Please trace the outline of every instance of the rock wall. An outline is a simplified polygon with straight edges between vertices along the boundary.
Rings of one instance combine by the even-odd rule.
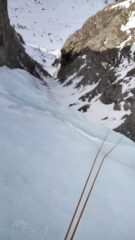
[[[95,85],[94,89],[87,91],[83,94],[83,90],[78,102],[71,102],[70,106],[78,105],[78,110],[84,112],[90,111],[93,103],[93,99],[98,100],[105,105],[113,104],[113,110],[124,112],[120,120],[120,125],[114,130],[121,132],[135,141],[135,43],[135,27],[128,31],[123,31],[121,27],[126,25],[129,18],[135,10],[135,4],[132,0],[129,7],[117,7],[117,4],[110,6],[99,12],[94,16],[88,19],[81,29],[68,38],[61,51],[62,54],[61,59],[61,68],[58,77],[60,82],[62,83],[66,82],[65,86],[72,85],[75,79],[80,78],[81,80],[77,82],[76,87],[78,90],[82,87],[87,87]],[[106,120],[108,117],[108,113],[106,113]],[[81,101],[80,108],[78,103]],[[125,1],[118,1],[121,3]],[[75,76],[74,78],[70,76]]]
[[[43,69],[41,65],[32,59],[25,51],[23,38],[18,34],[10,24],[7,8],[7,0],[0,0],[0,66],[7,65],[8,67],[15,68],[21,68],[27,70],[32,74],[37,77],[41,77],[41,75],[48,75],[48,73]]]

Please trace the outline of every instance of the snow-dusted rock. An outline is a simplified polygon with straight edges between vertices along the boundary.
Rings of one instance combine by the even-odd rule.
[[[135,17],[135,1],[133,0],[131,1],[127,0],[120,3],[116,3],[115,5],[111,6],[107,6],[104,10],[100,11],[95,15],[89,18],[84,24],[81,29],[80,29],[68,38],[64,45],[62,49],[62,52],[69,53],[70,51],[75,54],[75,53],[79,53],[82,49],[89,48],[90,50],[97,51],[104,51],[106,50],[115,48],[119,46],[123,43],[122,47],[123,46],[128,46],[133,44],[135,40],[135,27],[134,23]]]
[[[69,37],[62,48],[61,67],[58,77],[60,81],[66,89],[72,88],[73,92],[69,95],[70,101],[69,106],[78,109],[79,111],[83,111],[87,118],[107,125],[123,133],[129,137],[135,140],[134,122],[135,104],[135,47],[134,43],[135,39],[135,26],[134,22],[135,14],[135,0],[130,1],[126,0],[127,1],[121,1],[107,7],[86,21],[82,28]]]

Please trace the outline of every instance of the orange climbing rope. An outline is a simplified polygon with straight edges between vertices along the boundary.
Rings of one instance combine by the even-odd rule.
[[[81,219],[87,204],[93,189],[98,176],[103,164],[105,159],[116,147],[120,142],[121,141],[121,137],[118,142],[115,144],[113,146],[104,156],[101,162],[99,167],[92,184],[85,201],[79,216],[77,222],[75,226],[72,234],[70,240],[73,240],[74,237],[76,232]],[[81,202],[85,191],[91,176],[94,167],[100,152],[108,136],[110,131],[108,131],[98,151],[95,158],[91,168],[89,174],[87,178],[83,189],[78,202],[76,207],[72,218],[69,225],[68,229],[64,238],[64,240],[66,240],[67,239],[75,218]]]
[[[93,163],[90,169],[90,171],[85,183],[84,187],[82,191],[78,202],[74,212],[68,228],[68,229],[64,238],[64,240],[67,240],[68,236],[72,226],[73,222],[75,218],[81,202],[87,186],[90,179],[91,175],[93,171],[93,169],[97,160],[97,159],[102,148],[110,132],[110,130],[108,130],[107,134],[105,136],[99,149],[96,155]]]
[[[91,196],[91,194],[93,189],[98,176],[103,164],[105,159],[116,147],[120,142],[121,141],[121,137],[118,142],[106,153],[102,160],[98,170],[95,177],[91,187],[88,194],[84,204],[82,208],[81,212],[78,218],[77,222],[75,226],[72,234],[70,240],[73,240],[74,237],[79,224],[85,209],[90,196]]]

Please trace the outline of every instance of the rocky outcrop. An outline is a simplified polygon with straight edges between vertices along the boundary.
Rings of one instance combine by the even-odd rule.
[[[46,76],[49,75],[42,67],[42,66],[31,58],[25,51],[25,49],[23,45],[24,43],[23,39],[20,34],[18,34],[10,24],[10,23],[7,10],[7,0],[0,0],[0,66],[6,65],[12,68],[21,68],[27,70],[32,74],[35,76],[42,78],[42,76]]]
[[[135,28],[131,28],[130,30],[126,31],[126,26],[124,27],[127,23],[130,17],[134,14],[135,6],[135,2],[132,0],[128,8],[123,3],[127,1],[122,1],[112,6],[107,7],[103,10],[98,12],[95,16],[90,17],[84,24],[81,29],[80,29],[68,38],[64,45],[62,49],[62,54],[66,54],[72,52],[72,54],[80,53],[79,52],[83,49],[88,48],[94,51],[104,51],[110,49],[116,48],[121,45],[122,42],[126,41],[124,45],[125,46],[131,45],[134,43],[135,39]],[[129,35],[132,36],[130,39],[128,39]]]
[[[75,107],[80,111],[85,112],[89,112],[89,116],[92,116],[93,112],[93,106],[97,106],[97,102],[103,105],[105,112],[101,119],[97,119],[102,123],[105,122],[108,126],[111,120],[117,123],[112,125],[115,130],[123,133],[135,141],[135,97],[135,26],[133,23],[135,19],[135,1],[125,0],[127,1],[120,1],[107,7],[92,17],[88,19],[81,29],[77,31],[67,39],[61,51],[62,55],[61,60],[61,69],[58,76],[59,80],[65,87],[73,85],[74,88],[81,89],[81,95],[79,95],[77,100],[71,97],[70,107]],[[108,107],[113,105],[112,109],[114,112],[113,119],[109,116]],[[97,107],[97,112],[100,111]]]

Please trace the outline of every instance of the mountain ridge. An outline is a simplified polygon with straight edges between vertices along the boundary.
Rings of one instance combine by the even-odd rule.
[[[71,102],[69,106],[83,112],[86,117],[94,120],[106,125],[106,124],[112,128],[123,133],[135,141],[134,123],[135,109],[135,64],[135,50],[134,39],[135,27],[133,23],[135,11],[135,1],[124,0],[107,7],[88,19],[81,29],[76,32],[68,38],[61,51],[62,54],[61,59],[61,68],[58,75],[58,79],[65,88],[73,87],[76,98],[75,101],[71,94]],[[94,28],[91,27],[95,20],[99,22]],[[106,46],[102,44],[108,38]],[[104,26],[104,32],[102,32],[101,24]],[[103,109],[100,115],[96,112],[100,112],[100,108]],[[76,89],[82,93],[78,95]],[[98,17],[102,15],[102,19]],[[112,30],[109,26],[113,26]],[[106,31],[109,35],[105,35]],[[111,36],[110,41],[108,36]],[[113,12],[115,14],[109,14]],[[121,19],[118,21],[115,19]],[[90,33],[92,37],[90,39]],[[100,39],[99,36],[103,36]],[[81,43],[79,45],[79,39]]]
[[[124,25],[122,29],[122,25],[126,24],[128,21],[128,17],[131,17],[135,8],[135,4],[134,0],[132,0],[129,7],[127,8],[123,6],[122,8],[122,2],[120,3],[116,3],[112,5],[106,7],[102,10],[101,10],[95,15],[91,17],[83,24],[82,28],[78,30],[69,37],[66,41],[62,49],[62,54],[64,52],[63,51],[68,52],[73,51],[73,53],[78,53],[79,51],[88,47],[92,50],[97,51],[104,51],[108,49],[112,49],[117,47],[124,42],[124,46],[131,45],[132,45],[135,40],[134,36],[134,32],[130,35],[131,39],[127,40],[131,31],[133,30],[131,26],[131,28],[129,32],[124,27]]]

